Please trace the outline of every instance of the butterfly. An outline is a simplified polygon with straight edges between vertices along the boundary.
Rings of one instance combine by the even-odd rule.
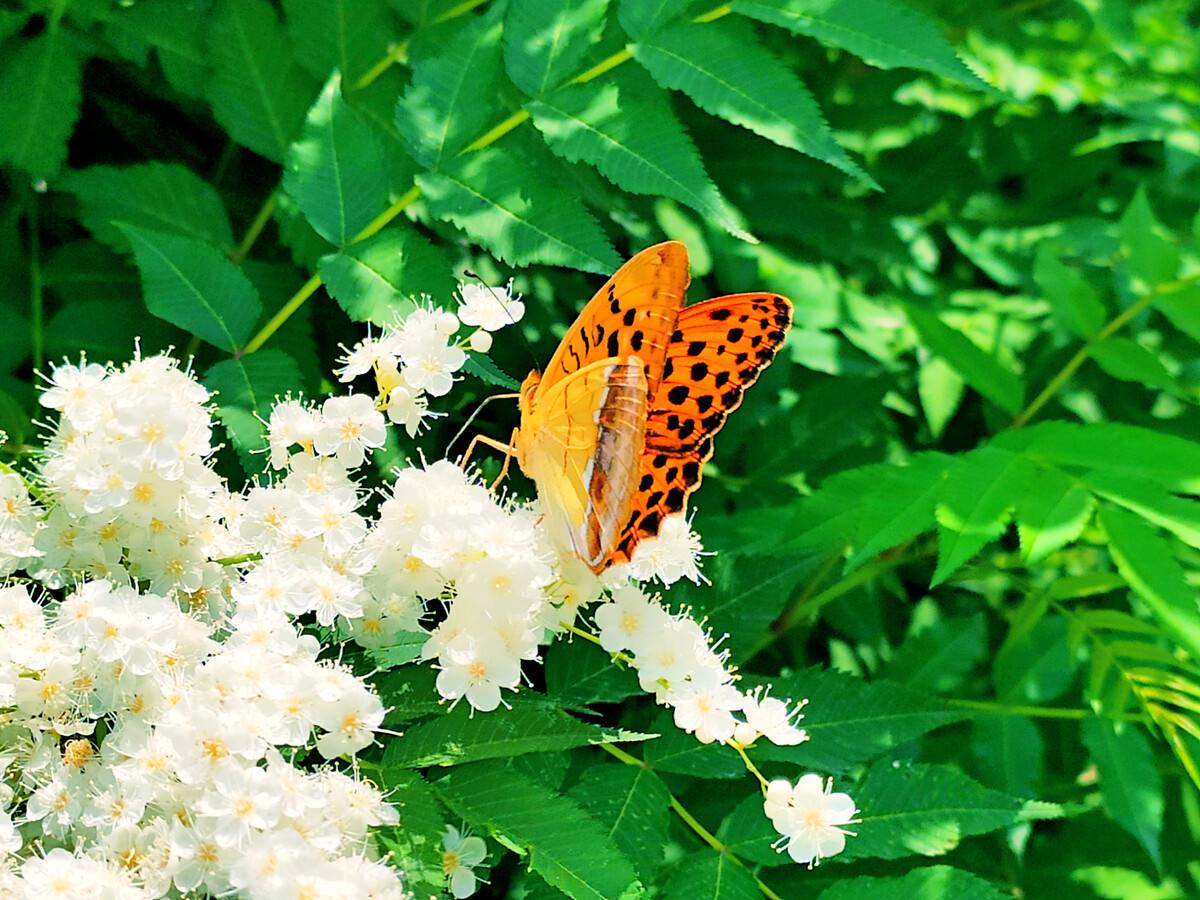
[[[681,242],[671,241],[644,249],[623,265],[589,301],[565,336],[543,372],[532,371],[519,389],[520,423],[508,445],[480,436],[476,438],[505,451],[515,456],[522,471],[535,482],[545,518],[559,542],[596,572],[630,560],[638,542],[657,535],[665,517],[685,513],[689,497],[700,485],[703,466],[713,453],[713,438],[776,353],[792,322],[792,303],[772,293],[735,294],[683,306],[690,278],[687,251]]]

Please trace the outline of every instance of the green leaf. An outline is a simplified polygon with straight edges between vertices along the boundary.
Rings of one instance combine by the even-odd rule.
[[[695,146],[675,116],[666,95],[644,75],[621,68],[611,76],[581,84],[568,85],[543,98],[526,104],[535,124],[555,153],[573,162],[584,161],[596,167],[600,173],[622,189],[634,193],[669,197],[689,206],[742,240],[754,240],[745,230],[738,215],[710,180]]]
[[[368,649],[367,654],[381,670],[393,669],[418,659],[424,647],[429,642],[429,633],[422,631],[401,631],[395,635],[391,643],[382,647]]]
[[[1157,355],[1129,338],[1111,337],[1092,345],[1087,352],[1108,375],[1117,379],[1173,391],[1179,390],[1178,384]]]
[[[476,828],[485,828],[503,843],[529,853],[529,866],[549,883],[571,897],[604,900],[636,897],[642,890],[632,866],[598,821],[589,816],[575,801],[555,793],[511,769],[498,764],[478,763],[458,768],[437,783],[437,791],[452,810]]]
[[[490,385],[504,388],[511,391],[517,391],[520,387],[520,382],[503,372],[493,360],[486,355],[475,353],[470,353],[464,365],[463,371],[480,379]]]
[[[267,446],[264,420],[268,418],[275,400],[296,388],[301,376],[295,361],[285,353],[276,349],[266,349],[249,356],[237,357],[216,363],[205,374],[204,385],[215,394],[218,415],[242,461],[248,475],[262,471],[267,458],[259,453]]]
[[[1108,537],[1110,549],[1119,572],[1129,585],[1146,604],[1171,636],[1194,656],[1200,656],[1200,610],[1197,606],[1195,591],[1189,586],[1184,571],[1164,539],[1134,514],[1110,506],[1102,506],[1099,515],[1100,523]]]
[[[302,136],[289,148],[283,186],[295,201],[315,231],[335,245],[345,246],[385,208],[388,196],[381,149],[374,132],[342,98],[341,77],[335,73],[329,80],[307,116]]]
[[[1170,531],[1189,545],[1200,549],[1200,504],[1193,499],[1174,496],[1151,481],[1109,472],[1092,472],[1084,475],[1085,482],[1096,494],[1137,514],[1147,521]]]
[[[650,32],[679,17],[688,7],[690,0],[620,0],[618,7],[618,16],[620,24],[627,34],[636,40],[643,38]]]
[[[740,858],[761,866],[774,867],[795,865],[786,852],[778,852],[772,845],[781,837],[765,814],[763,794],[756,790],[735,807],[722,821],[716,835],[729,851]]]
[[[448,302],[457,285],[449,262],[440,250],[409,226],[397,224],[364,241],[353,244],[341,251],[321,258],[318,269],[327,289],[351,319],[381,325],[391,324],[415,307],[414,300],[425,294],[442,303]]]
[[[496,715],[474,714],[464,703],[452,711],[410,728],[403,740],[389,743],[385,752],[385,763],[398,767],[456,766],[481,760],[516,756],[527,753],[549,752],[594,744],[643,739],[647,736],[606,729],[579,721],[563,712],[552,708],[519,706]]]
[[[93,240],[81,239],[60,244],[48,256],[43,265],[42,272],[44,286],[65,303],[80,301],[94,301],[104,303],[123,303],[137,300],[137,275],[131,262]]]
[[[641,881],[650,884],[658,871],[667,837],[670,795],[668,789],[654,772],[645,767],[606,763],[592,766],[584,771],[579,781],[568,795],[604,827],[606,835],[633,864]]]
[[[385,768],[381,770],[388,803],[395,808],[401,818],[398,826],[373,829],[372,834],[384,850],[393,854],[389,864],[403,872],[406,889],[413,891],[424,885],[423,895],[440,896],[445,885],[442,838],[447,824],[447,815],[430,786],[415,772]]]
[[[146,305],[151,313],[228,352],[234,352],[245,342],[254,326],[261,308],[256,290],[243,273],[223,254],[209,244],[190,238],[167,234],[123,223],[117,225],[131,244],[140,274]]]
[[[580,0],[574,3],[563,3],[558,0],[515,0],[508,5],[503,36],[504,61],[508,75],[521,90],[533,97],[538,97],[557,87],[577,73],[587,53],[598,40],[603,29],[609,0]]]
[[[18,400],[5,391],[0,390],[0,431],[4,436],[4,440],[0,441],[0,445],[7,443],[18,445],[25,443],[31,426],[30,417]],[[0,469],[1,472],[8,469]]]
[[[1033,467],[1024,457],[991,447],[984,447],[961,458],[959,464],[951,470],[940,494],[936,512],[939,529],[939,559],[932,581],[933,586],[942,583],[985,546],[1003,533],[1010,519],[1016,498],[1022,494],[1035,476]]]
[[[907,315],[922,343],[933,355],[942,359],[955,370],[966,383],[1004,411],[1014,415],[1021,409],[1024,389],[1021,379],[964,335],[947,326],[937,315],[909,304],[905,306]]]
[[[680,862],[679,866],[664,888],[664,900],[760,900],[761,896],[755,879],[748,870],[738,864],[729,855],[706,850],[696,853]]]
[[[613,271],[620,263],[604,233],[589,212],[562,187],[545,178],[547,173],[508,143],[505,147],[493,146],[464,156],[443,167],[440,172],[418,175],[417,180],[432,215],[451,222],[507,264],[517,266],[536,264],[564,266],[602,274]]]
[[[985,783],[1013,796],[1031,798],[1035,796],[1040,786],[1044,765],[1044,743],[1036,723],[1028,717],[1015,715],[1002,714],[980,717],[972,723],[971,745],[974,755],[979,762],[978,774]]]
[[[642,693],[633,669],[616,664],[607,652],[589,643],[581,641],[570,643],[560,639],[547,648],[545,655],[545,669],[547,693],[552,698],[564,704],[582,706],[599,702],[613,702]]]
[[[1200,341],[1200,286],[1192,286],[1177,291],[1160,293],[1155,297],[1154,305],[1168,320],[1174,327],[1196,341]]]
[[[159,318],[145,315],[135,292],[119,301],[103,300],[78,300],[66,304],[50,319],[46,329],[46,349],[48,358],[76,357],[84,351],[90,361],[119,363],[132,359],[135,349],[139,347],[144,355],[165,351],[177,343],[180,333]]]
[[[298,133],[319,86],[295,61],[288,37],[273,8],[266,0],[220,0],[213,15],[208,46],[214,70],[209,90],[214,116],[234,140],[275,162],[283,163],[289,145]]]
[[[383,673],[371,680],[387,709],[387,724],[392,727],[432,715],[444,715],[445,708],[436,689],[436,672],[429,666],[405,666]]]
[[[1056,248],[1047,240],[1038,246],[1033,275],[1059,322],[1079,337],[1087,338],[1096,333],[1104,324],[1106,317],[1106,310],[1095,291],[1083,276],[1060,261]]]
[[[21,168],[35,179],[51,178],[59,171],[67,157],[67,142],[79,117],[81,101],[82,64],[68,32],[55,23],[43,33],[18,45],[15,50],[8,44],[5,48],[7,57],[0,74],[0,160]]]
[[[1031,479],[1017,499],[1015,512],[1022,555],[1029,565],[1039,563],[1054,552],[1077,539],[1090,519],[1095,505],[1093,496],[1087,489],[1055,467],[1035,466],[1030,474]]]
[[[943,618],[912,634],[901,644],[883,672],[886,677],[913,689],[944,693],[951,691],[961,683],[963,676],[979,662],[987,651],[987,621],[981,612],[968,616]]]
[[[1012,894],[970,872],[941,865],[913,869],[902,876],[842,878],[820,894],[818,900],[939,900],[1008,900]]]
[[[784,147],[799,151],[829,164],[879,190],[877,183],[849,158],[836,141],[811,94],[790,69],[759,42],[752,29],[740,21],[721,21],[703,24],[682,21],[646,35],[631,47],[634,56],[662,87],[683,91],[703,110],[745,128]]]
[[[166,79],[174,89],[190,97],[202,97],[208,85],[210,65],[205,45],[208,21],[194,5],[173,0],[140,0],[133,4],[114,6],[107,22],[107,32],[110,36],[115,31],[154,48]]]
[[[1128,260],[1131,274],[1147,288],[1174,278],[1178,270],[1179,260],[1179,250],[1165,234],[1163,227],[1156,218],[1148,200],[1144,187],[1139,187],[1119,223],[1119,233],[1122,250]]]
[[[950,707],[939,699],[888,680],[869,681],[831,670],[813,669],[771,679],[773,696],[795,700],[808,699],[800,725],[810,734],[810,741],[794,746],[779,747],[764,741],[756,744],[751,752],[754,759],[787,762],[827,772],[840,772],[945,725],[967,718],[968,713]]]
[[[912,68],[926,71],[961,82],[971,87],[994,90],[966,65],[942,35],[936,23],[925,15],[896,0],[733,0],[734,11],[815,39],[826,45],[842,48],[881,68]]]
[[[396,106],[396,124],[412,157],[425,168],[439,169],[502,116],[496,89],[501,77],[501,20],[497,11],[502,9],[502,3],[487,15],[420,30],[411,50],[412,82]]]
[[[932,357],[922,363],[917,375],[917,383],[921,406],[932,434],[935,439],[941,436],[946,425],[961,405],[965,388],[965,382],[959,374],[940,357]]]
[[[336,69],[350,85],[386,54],[396,36],[386,0],[284,0],[283,4],[287,26],[299,63],[314,76],[323,81]]]
[[[1077,665],[1067,643],[1067,623],[1061,616],[1040,619],[1026,633],[1013,632],[996,654],[993,664],[993,679],[997,695],[1002,702],[1044,704],[1063,696],[1072,684]]]
[[[207,242],[226,251],[233,246],[232,229],[220,196],[214,187],[182,165],[156,162],[147,162],[126,167],[96,166],[68,173],[62,180],[62,188],[75,195],[80,204],[82,222],[97,239],[121,251],[127,251],[130,245],[117,223],[124,223]]]
[[[1083,425],[1060,422],[1050,422],[1004,433],[993,440],[991,445],[1023,453],[1029,459],[1071,469],[1097,470],[1152,480],[1173,492],[1200,493],[1200,444],[1168,433],[1116,423],[1099,422]]]
[[[1101,792],[1106,810],[1110,818],[1133,836],[1144,849],[1159,869],[1162,864],[1160,845],[1164,808],[1163,787],[1151,746],[1142,733],[1132,723],[1118,723],[1102,718],[1091,718],[1084,721],[1082,731],[1083,741],[1099,771]]]
[[[657,771],[711,779],[730,779],[743,777],[745,773],[744,765],[734,752],[727,747],[715,744],[702,744],[693,736],[677,728],[668,714],[660,713],[651,727],[661,736],[646,743],[643,756],[647,765]]]
[[[940,856],[957,847],[963,838],[1008,827],[1021,821],[1022,801],[982,786],[953,766],[920,764],[900,765],[885,759],[876,763],[852,794],[860,811],[861,823],[854,827],[859,836],[847,841],[845,857],[854,859],[871,858],[896,859],[911,855]]]

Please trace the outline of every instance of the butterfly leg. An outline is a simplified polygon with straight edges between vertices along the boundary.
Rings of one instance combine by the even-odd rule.
[[[518,429],[514,429],[512,438],[510,443],[504,443],[482,434],[476,434],[472,439],[459,463],[460,467],[465,468],[477,445],[482,444],[503,452],[505,456],[504,463],[500,475],[491,486],[493,488],[501,481],[507,472],[510,460],[517,452],[514,444]]]
[[[511,461],[516,452],[515,444],[519,429],[514,428],[509,444],[505,448],[505,456],[501,470],[497,477],[489,487],[490,490],[494,491],[507,475]]]

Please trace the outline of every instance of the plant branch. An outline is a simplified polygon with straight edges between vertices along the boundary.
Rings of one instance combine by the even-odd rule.
[[[230,254],[231,260],[236,264],[241,262],[246,258],[257,239],[261,234],[274,211],[277,204],[280,186],[276,186],[267,197],[252,221],[243,238]]]
[[[780,896],[756,876],[750,867],[709,831],[682,804],[672,793],[667,793],[670,807],[688,827],[710,847],[750,873],[762,894],[770,900],[783,900]],[[603,743],[598,746],[624,763],[646,769],[653,770],[647,763],[610,744]]]
[[[946,702],[953,706],[999,715],[1025,716],[1033,718],[1080,720],[1096,717],[1097,713],[1091,709],[1009,704],[1003,702],[952,698],[947,698]],[[1105,717],[1124,721],[1147,722],[1148,718],[1141,714],[1106,715]]]
[[[1092,348],[1116,333],[1152,304],[1158,297],[1181,290],[1200,281],[1200,272],[1182,278],[1158,284],[1124,311],[1111,320],[1087,340],[1040,392],[1010,423],[1010,428],[1019,428],[1028,423],[1057,393],[1090,356]]]

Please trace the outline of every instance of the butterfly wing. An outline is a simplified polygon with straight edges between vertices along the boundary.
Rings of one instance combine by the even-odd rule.
[[[642,360],[650,392],[657,388],[670,335],[674,331],[689,280],[687,250],[681,242],[669,241],[642,250],[623,265],[589,301],[561,342],[542,375],[539,392],[544,398],[555,383],[593,362],[604,359],[620,360],[636,355]],[[542,402],[536,395],[533,403]]]
[[[681,311],[668,345],[661,382],[650,399],[636,490],[625,527],[607,565],[628,561],[639,540],[656,535],[664,517],[685,511],[688,497],[699,487],[703,465],[712,455],[713,438],[723,425],[729,413],[741,404],[746,389],[755,382],[765,367],[772,361],[792,322],[792,305],[786,298],[766,293],[747,293],[714,298]]]
[[[535,481],[552,534],[564,546],[596,571],[601,571],[627,520],[636,486],[648,410],[648,393],[643,360],[636,355],[617,361],[599,360],[551,384],[542,401],[531,410],[518,435],[519,460],[523,470]]]

